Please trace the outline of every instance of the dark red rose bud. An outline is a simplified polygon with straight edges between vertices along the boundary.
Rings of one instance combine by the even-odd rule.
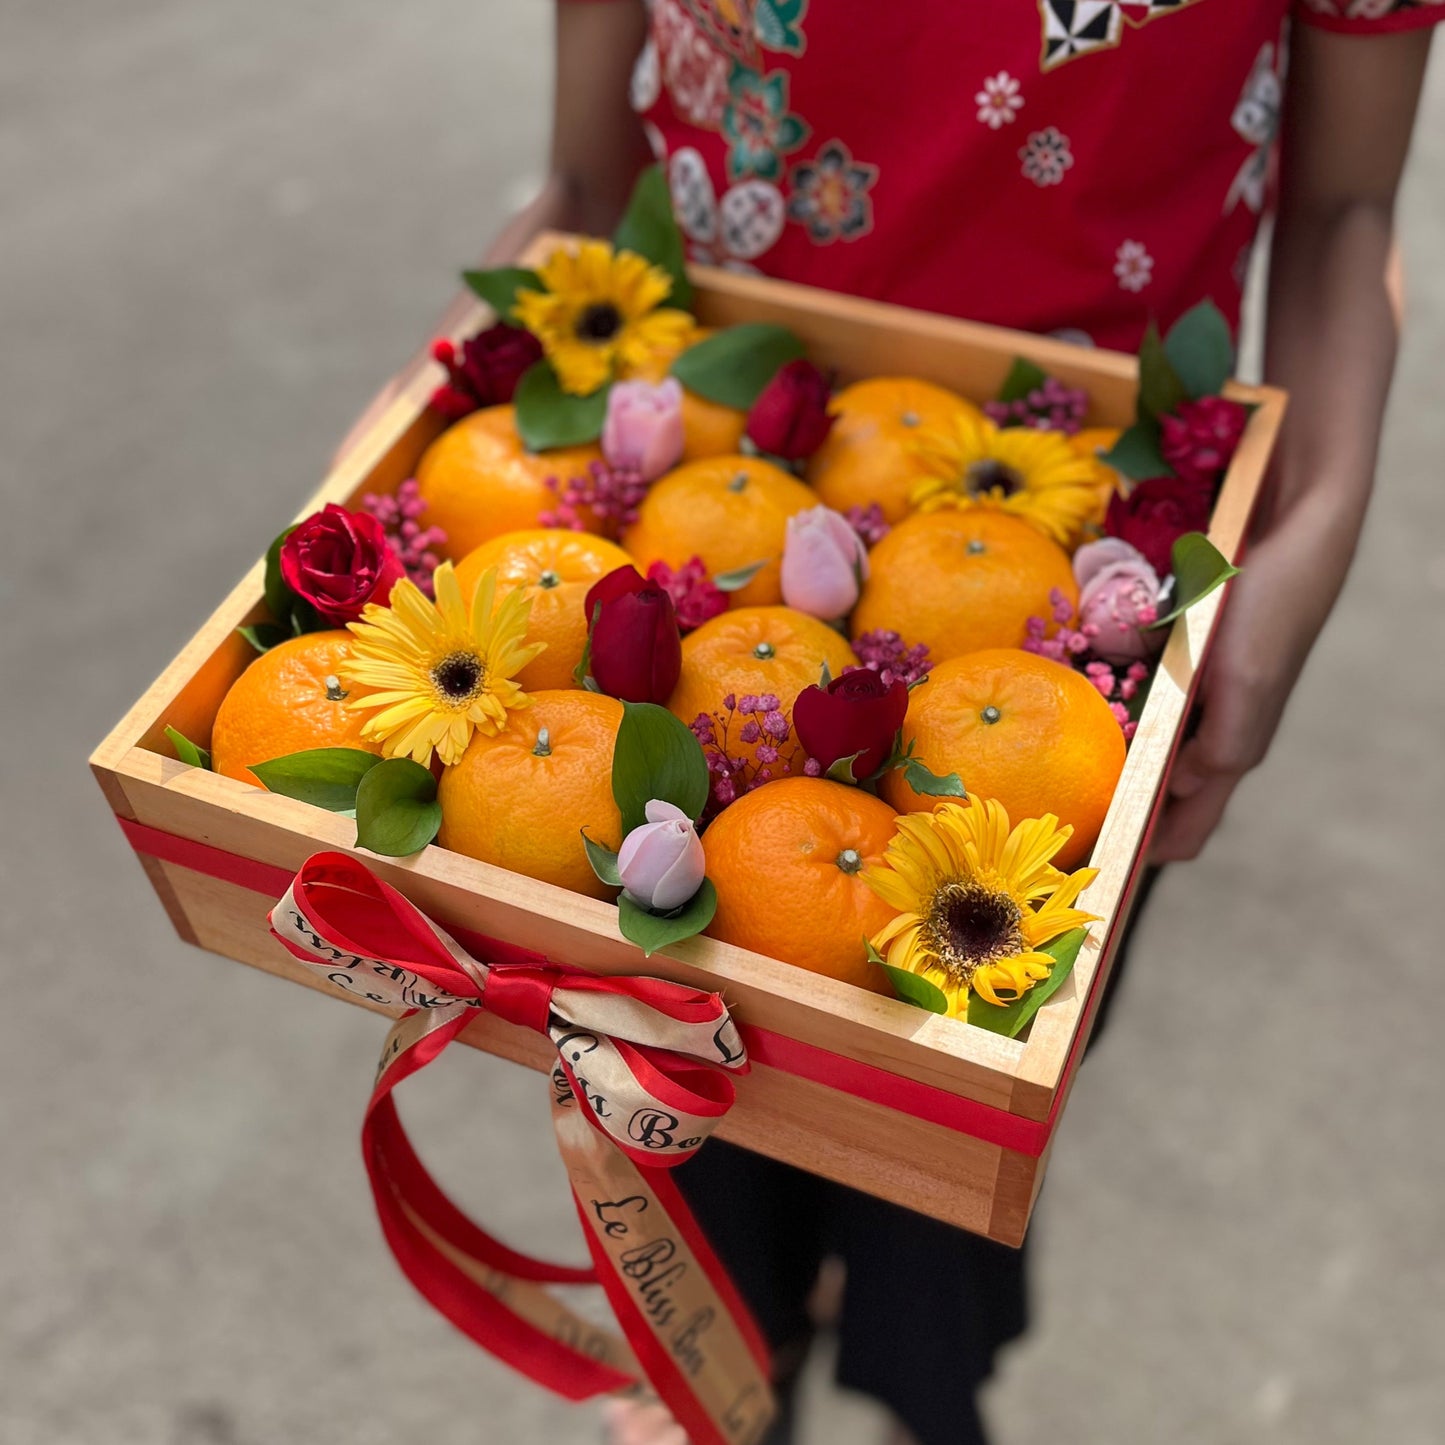
[[[1189,532],[1207,530],[1214,488],[1209,483],[1178,478],[1156,478],[1137,483],[1127,497],[1117,494],[1111,499],[1105,522],[1105,532],[1135,546],[1162,579],[1172,572],[1172,547],[1177,538]]]
[[[432,405],[450,419],[456,419],[478,409],[512,402],[521,375],[543,357],[541,345],[528,330],[503,323],[498,323],[463,343],[459,351],[446,339],[433,342],[432,355],[448,371],[448,381],[433,394]]]
[[[389,545],[381,521],[367,512],[351,512],[331,503],[296,527],[283,543],[279,555],[280,572],[286,585],[328,621],[339,626],[359,618],[367,603],[385,604],[396,581],[404,575],[403,563]]]
[[[801,691],[793,705],[793,726],[800,744],[826,770],[839,760],[859,754],[852,765],[853,776],[859,780],[872,776],[891,755],[908,707],[909,689],[901,678],[885,683],[876,671],[858,667],[829,682],[826,688],[812,686]]]
[[[590,672],[601,691],[623,701],[665,703],[676,686],[681,670],[681,639],[672,598],[659,583],[645,579],[628,565],[606,575],[589,590],[584,604],[591,623]]]
[[[827,411],[831,395],[830,382],[817,367],[805,359],[797,359],[784,365],[761,392],[748,414],[746,435],[760,451],[791,461],[808,457],[823,443],[835,420]]]

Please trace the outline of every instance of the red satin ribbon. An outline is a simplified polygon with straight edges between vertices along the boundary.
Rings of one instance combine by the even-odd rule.
[[[272,913],[273,934],[294,956],[355,991],[370,988],[418,1002],[395,1023],[361,1130],[364,1159],[383,1233],[401,1268],[418,1291],[474,1342],[534,1381],[573,1401],[636,1386],[636,1377],[534,1323],[512,1308],[488,1271],[531,1283],[601,1283],[646,1376],[697,1445],[740,1445],[761,1428],[768,1375],[767,1347],[740,1298],[663,1170],[694,1153],[702,1138],[680,1143],[665,1158],[617,1137],[597,1117],[630,1097],[617,1078],[638,1084],[636,1094],[693,1119],[719,1119],[733,1102],[733,1084],[724,1067],[680,1052],[691,1039],[706,1038],[733,1073],[748,1070],[743,1050],[715,1040],[734,1036],[720,997],[659,979],[591,976],[555,968],[456,957],[433,925],[408,901],[349,855],[330,853],[308,859]],[[577,1106],[598,1133],[632,1161],[658,1205],[662,1221],[690,1250],[734,1327],[734,1359],[750,1355],[759,1383],[749,1388],[754,1416],[727,1427],[727,1411],[705,1405],[701,1392],[643,1315],[629,1285],[601,1244],[573,1175],[574,1196],[594,1263],[590,1270],[557,1265],[508,1249],[461,1213],[425,1170],[406,1136],[391,1095],[398,1084],[440,1056],[480,1007],[551,1037],[558,1045],[562,1107]],[[569,1060],[568,1039],[601,1037],[623,1067],[606,1091],[580,1077]],[[585,1014],[592,1000],[598,1020],[619,1017],[605,1006],[610,998],[644,1006],[603,1029]],[[659,1047],[645,1039],[667,1038],[677,1047]],[[620,1037],[630,1027],[642,1037]]]
[[[830,1052],[755,1025],[738,1026],[751,1059],[757,1062],[1034,1159],[1043,1156],[1052,1136],[1070,1080],[1080,1061],[1086,1030],[1080,1030],[1049,1115],[1040,1122]],[[291,881],[287,870],[123,818],[116,819],[135,851],[247,889],[273,900]],[[546,964],[545,956],[466,930],[453,928],[454,935],[474,954],[522,963]],[[1093,992],[1097,998],[1104,971],[1097,970]]]

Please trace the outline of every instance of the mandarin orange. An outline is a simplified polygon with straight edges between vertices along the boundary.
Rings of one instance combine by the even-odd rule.
[[[588,863],[581,835],[583,828],[594,841],[615,850],[621,843],[621,816],[611,790],[612,753],[623,714],[622,704],[613,698],[583,690],[534,692],[530,706],[510,714],[508,726],[494,737],[477,732],[459,763],[444,770],[438,789],[443,818],[438,840],[442,846],[526,876],[598,898],[611,898],[615,891],[599,881]]]
[[[581,660],[589,630],[584,598],[595,581],[617,568],[631,565],[632,558],[615,544],[603,538],[566,529],[537,528],[502,534],[469,553],[456,569],[457,582],[468,605],[481,576],[491,567],[497,567],[496,605],[520,586],[532,602],[526,637],[527,643],[544,642],[547,649],[521,670],[516,679],[527,692],[574,687],[573,672]]]
[[[708,875],[717,890],[717,910],[707,933],[714,938],[877,992],[889,992],[883,973],[867,958],[866,941],[897,913],[872,891],[859,876],[864,865],[878,866],[896,827],[893,809],[864,790],[822,779],[786,778],[760,786],[722,811],[702,835]]]
[[[914,514],[897,525],[869,552],[870,574],[852,618],[853,637],[874,629],[896,630],[908,644],[927,644],[935,662],[985,648],[1017,647],[1024,641],[1030,616],[1051,617],[1050,591],[1058,589],[1074,604],[1078,595],[1069,554],[1027,521],[985,506]]]
[[[213,724],[211,747],[213,771],[261,787],[250,766],[297,752],[323,748],[351,748],[380,755],[380,743],[362,739],[361,732],[367,714],[347,708],[345,699],[359,695],[354,685],[344,688],[338,679],[342,663],[350,656],[352,637],[346,630],[326,630],[288,639],[256,658],[233,684],[222,701]]]
[[[589,445],[531,453],[526,450],[516,430],[514,408],[509,405],[484,408],[457,421],[428,447],[417,466],[418,495],[428,504],[423,523],[442,528],[448,537],[443,552],[458,561],[483,543],[503,533],[537,527],[539,516],[555,504],[557,497],[546,485],[549,478],[568,479],[585,474],[590,463],[602,458],[598,446]]]
[[[697,555],[712,576],[763,563],[750,582],[733,594],[734,605],[766,605],[781,602],[780,566],[788,517],[819,503],[811,489],[776,465],[757,458],[731,454],[681,465],[654,484],[641,504],[636,521],[624,534],[621,542],[643,572],[659,558],[676,569]]]
[[[974,652],[935,666],[926,684],[913,692],[903,730],[904,746],[936,773],[957,772],[971,797],[996,799],[1015,822],[1052,813],[1075,831],[1054,862],[1066,872],[1087,860],[1097,839],[1125,761],[1126,748],[1122,730],[1103,697],[1087,678],[1067,665],[1015,648]],[[915,793],[898,769],[886,775],[879,786],[882,796],[900,812],[930,810],[939,800]]]
[[[683,639],[681,676],[667,705],[689,727],[702,713],[715,717],[720,728],[726,723],[724,697],[776,696],[783,716],[791,723],[792,705],[803,688],[818,683],[825,663],[833,677],[858,661],[847,641],[828,624],[784,606],[739,608],[714,617]],[[749,744],[736,735],[746,720],[739,717],[728,731],[727,755],[755,758],[757,748],[777,740],[764,736]],[[800,767],[805,760],[791,740],[782,745],[782,760]]]
[[[809,462],[807,477],[823,502],[839,512],[877,502],[890,524],[900,520],[911,511],[910,493],[921,472],[913,453],[913,440],[923,432],[947,428],[958,414],[977,415],[977,410],[960,396],[926,381],[895,377],[879,377],[855,383],[838,392],[829,407],[837,419],[828,437]]]

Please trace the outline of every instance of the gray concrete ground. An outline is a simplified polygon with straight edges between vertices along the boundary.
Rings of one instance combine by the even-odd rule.
[[[409,353],[542,151],[545,4],[186,3],[182,0],[6,0],[0,33],[0,470],[4,491],[4,995],[0,1441],[9,1445],[464,1445],[595,1438],[591,1418],[553,1403],[482,1358],[413,1296],[387,1259],[371,1216],[353,1135],[378,1033],[375,1019],[186,949],[175,940],[84,770],[85,754],[313,485],[332,445],[378,381]],[[1169,876],[1142,936],[1133,988],[1070,1108],[1035,1232],[1037,1329],[1010,1355],[986,1402],[1000,1445],[1361,1445],[1435,1445],[1445,1416],[1445,1269],[1440,1248],[1440,1000],[1433,905],[1442,788],[1440,610],[1445,610],[1444,373],[1445,71],[1434,75],[1404,210],[1415,294],[1378,503],[1350,589],[1302,684],[1277,748],[1202,863]],[[448,1183],[519,1241],[576,1253],[535,1079],[471,1057],[426,1080],[414,1116]],[[861,1445],[879,1438],[876,1416],[829,1393],[819,1372],[811,1444]],[[476,1118],[480,1090],[500,1101],[500,1126]]]

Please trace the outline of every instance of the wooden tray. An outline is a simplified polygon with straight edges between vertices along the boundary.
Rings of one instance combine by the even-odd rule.
[[[1225,594],[1217,592],[1175,623],[1092,861],[1101,873],[1080,904],[1099,915],[1071,978],[1036,1017],[1025,1039],[1010,1040],[703,937],[646,960],[617,933],[613,907],[432,846],[404,861],[357,855],[447,928],[522,943],[558,961],[606,973],[650,972],[725,993],[757,1061],[719,1133],[740,1144],[1012,1245],[1022,1242],[1052,1139],[1132,897],[1166,774]],[[179,933],[188,942],[310,987],[324,987],[269,936],[265,917],[293,871],[315,850],[351,850],[353,822],[178,762],[163,734],[167,723],[204,746],[224,692],[255,654],[234,629],[264,617],[259,560],[96,751],[91,766]],[[797,331],[815,362],[846,380],[889,373],[925,377],[977,400],[994,396],[1016,355],[1026,356],[1091,397],[1089,425],[1126,425],[1133,418],[1138,368],[1131,357],[718,270],[695,268],[698,316],[708,326],[771,319]],[[430,365],[413,380],[298,514],[397,487],[444,425],[425,406],[442,373]],[[1232,385],[1228,394],[1256,406],[1219,498],[1209,536],[1227,557],[1237,555],[1285,408],[1282,392]],[[468,1043],[538,1069],[551,1069],[547,1040],[483,1015],[462,1036]],[[469,336],[491,316],[476,303],[457,328]],[[561,238],[542,237],[539,254]]]

